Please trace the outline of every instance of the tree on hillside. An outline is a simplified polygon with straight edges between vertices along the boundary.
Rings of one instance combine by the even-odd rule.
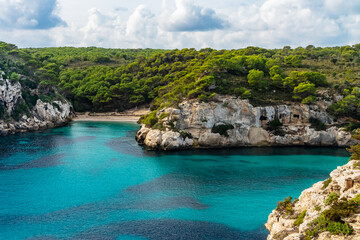
[[[352,146],[347,150],[349,151],[353,154],[352,155],[350,159],[355,160],[360,160],[360,143],[354,146]],[[357,131],[355,135],[353,137],[354,139],[359,140],[360,140],[360,129],[357,129]]]
[[[260,91],[265,90],[267,86],[267,82],[265,78],[264,77],[264,72],[260,70],[255,69],[251,69],[253,70],[250,70],[248,76],[247,75],[249,85],[253,88]]]

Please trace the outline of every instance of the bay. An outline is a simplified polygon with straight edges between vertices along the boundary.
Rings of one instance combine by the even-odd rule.
[[[267,231],[264,226],[268,215],[276,206],[277,202],[288,196],[298,197],[302,191],[318,181],[324,180],[333,169],[347,162],[349,155],[344,148],[308,148],[302,147],[280,148],[250,148],[199,150],[172,152],[146,151],[136,143],[134,137],[139,126],[131,123],[75,122],[68,126],[39,133],[28,133],[0,138],[0,239],[162,239],[266,239]]]

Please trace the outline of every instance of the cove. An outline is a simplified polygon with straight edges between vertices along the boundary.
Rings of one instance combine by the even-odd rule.
[[[280,148],[252,148],[197,150],[174,152],[162,152],[146,151],[136,143],[134,137],[139,125],[129,123],[74,122],[68,126],[54,129],[39,133],[30,133],[8,136],[0,138],[0,225],[1,239],[147,239],[155,240],[176,239],[266,239],[267,233],[264,225],[270,212],[275,208],[277,202],[288,196],[298,197],[302,191],[316,182],[327,178],[330,171],[347,162],[349,155],[344,149],[330,148],[306,148],[302,147]]]

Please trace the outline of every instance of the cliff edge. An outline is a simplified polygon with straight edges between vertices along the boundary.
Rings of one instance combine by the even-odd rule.
[[[331,146],[346,147],[355,143],[350,134],[335,126],[336,120],[327,114],[326,109],[332,103],[324,101],[311,105],[298,104],[263,106],[254,107],[249,101],[227,96],[217,96],[216,100],[209,102],[200,102],[196,100],[188,100],[179,104],[177,108],[166,108],[156,112],[156,123],[149,127],[143,124],[136,136],[137,141],[151,149],[173,150],[191,148],[208,148],[254,146]]]
[[[30,81],[24,76],[19,75],[19,79],[15,81],[3,78],[4,73],[0,71],[0,135],[4,135],[50,128],[63,125],[71,121],[73,112],[71,104],[66,100],[60,96],[56,99],[50,100],[47,103],[38,98],[38,89],[34,88],[32,89],[24,85],[25,81]]]
[[[290,197],[279,203],[276,209],[272,211],[265,226],[270,232],[267,240],[308,240],[312,239],[325,240],[360,240],[360,160],[353,160],[331,172],[329,179],[316,183],[310,188],[303,191],[298,199],[293,202]]]

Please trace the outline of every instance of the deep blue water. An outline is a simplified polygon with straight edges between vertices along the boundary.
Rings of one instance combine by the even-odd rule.
[[[347,161],[348,155],[344,149],[328,148],[252,148],[187,151],[166,153],[144,151],[134,140],[135,132],[139,128],[136,124],[116,123],[76,122],[69,126],[46,131],[42,133],[30,133],[0,138],[0,239],[114,239],[118,240],[141,239],[161,240],[170,239],[266,239],[267,232],[264,226],[268,215],[276,206],[276,202],[288,196],[298,197],[301,191],[318,181],[327,178],[330,171]]]

